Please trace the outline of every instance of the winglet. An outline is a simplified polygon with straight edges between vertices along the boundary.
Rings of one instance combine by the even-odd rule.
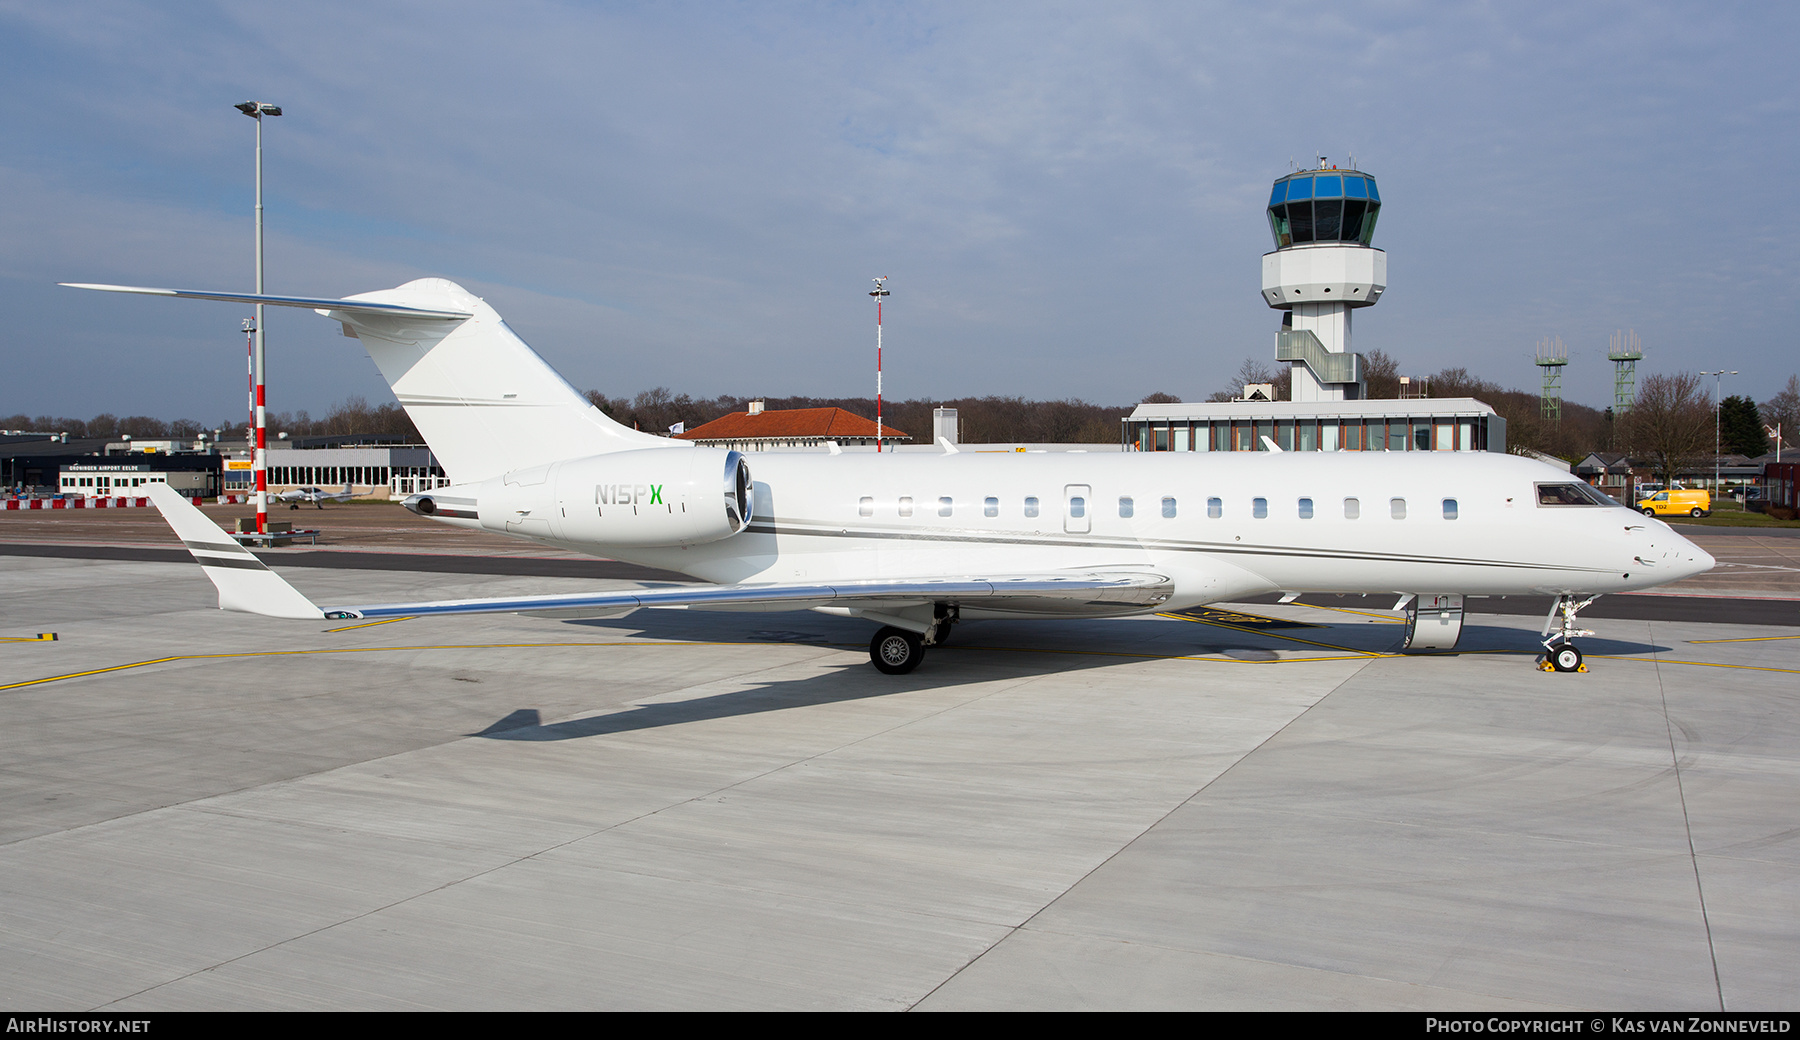
[[[158,483],[145,486],[150,499],[219,591],[219,608],[283,618],[323,620],[324,612],[271,570],[168,485]]]

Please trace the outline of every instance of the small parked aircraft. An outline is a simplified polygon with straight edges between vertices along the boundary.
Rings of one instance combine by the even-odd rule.
[[[760,611],[807,609],[867,619],[881,626],[870,643],[871,661],[885,673],[909,672],[962,619],[1115,616],[1177,610],[1268,593],[1388,593],[1407,614],[1406,648],[1449,650],[1460,637],[1465,596],[1548,595],[1555,601],[1544,628],[1546,656],[1558,671],[1581,668],[1577,614],[1600,594],[1652,587],[1708,570],[1714,560],[1662,522],[1622,507],[1568,473],[1521,457],[1487,453],[1283,452],[982,454],[946,447],[944,454],[742,454],[628,430],[591,405],[512,332],[491,306],[450,281],[427,279],[342,300],[90,285],[81,288],[315,309],[361,341],[455,484],[407,499],[406,508],[437,520],[685,573],[714,584],[609,592],[320,608],[172,492],[153,485],[153,499],[219,590],[221,607],[281,617],[345,619],[484,612],[560,617],[616,616],[647,606]]]
[[[330,492],[318,487],[304,487],[287,490],[269,496],[276,501],[288,503],[292,509],[298,509],[301,503],[312,503],[322,510],[322,503],[326,501],[342,502],[349,501],[354,497],[352,485],[346,482],[342,491]]]

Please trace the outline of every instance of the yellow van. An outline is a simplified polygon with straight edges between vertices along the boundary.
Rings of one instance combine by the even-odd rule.
[[[1688,515],[1694,517],[1708,516],[1712,510],[1710,492],[1703,490],[1676,490],[1660,491],[1637,502],[1638,509],[1646,515],[1655,516]]]

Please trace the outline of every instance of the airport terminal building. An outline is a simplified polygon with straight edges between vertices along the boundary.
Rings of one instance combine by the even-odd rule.
[[[1123,422],[1122,442],[1126,451],[1262,451],[1271,443],[1283,451],[1505,451],[1505,420],[1486,404],[1470,398],[1386,400],[1340,400],[1327,402],[1239,401],[1216,403],[1141,404]]]

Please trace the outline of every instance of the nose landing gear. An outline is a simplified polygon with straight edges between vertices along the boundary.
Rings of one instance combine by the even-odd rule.
[[[1578,628],[1578,612],[1593,603],[1599,596],[1591,596],[1578,600],[1572,595],[1559,595],[1551,608],[1542,633],[1546,656],[1539,666],[1541,670],[1563,672],[1586,672],[1582,654],[1573,641],[1576,637],[1595,635],[1593,631]],[[1559,626],[1557,618],[1559,612],[1562,616]]]

